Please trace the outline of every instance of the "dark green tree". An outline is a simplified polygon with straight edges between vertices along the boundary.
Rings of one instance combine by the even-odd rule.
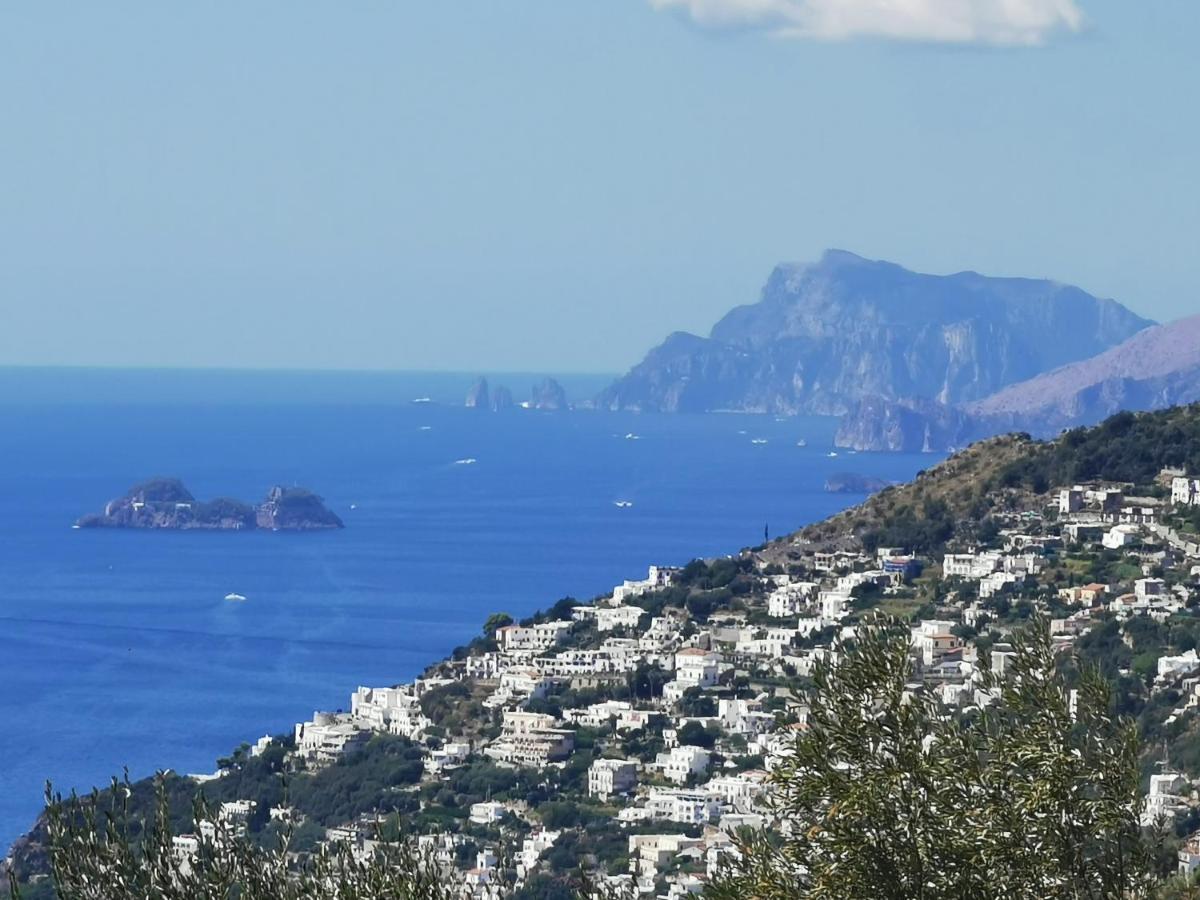
[[[147,822],[131,813],[128,801],[132,785],[114,780],[107,804],[96,791],[88,798],[57,796],[47,789],[47,842],[54,887],[58,900],[321,900],[449,900],[457,895],[453,884],[437,864],[407,843],[381,843],[377,852],[365,859],[358,858],[344,845],[312,853],[297,863],[291,855],[287,834],[276,848],[264,848],[240,836],[226,823],[217,822],[198,798],[195,821],[211,823],[211,830],[201,829],[196,845],[181,853],[174,843],[165,787],[159,776],[156,809]],[[11,888],[12,898],[19,900],[22,894],[14,879]]]
[[[1057,670],[1047,627],[1038,619],[1012,641],[1017,654],[1005,681],[986,680],[996,700],[972,717],[954,716],[924,689],[911,690],[910,631],[897,620],[876,618],[860,628],[854,646],[817,671],[807,724],[772,777],[773,801],[787,826],[776,832],[743,835],[740,860],[709,887],[709,900],[818,900],[859,900],[933,898],[1126,898],[1150,895],[1152,856],[1139,828],[1138,741],[1133,723],[1112,717],[1109,686],[1095,670],[1085,670],[1074,704]]]

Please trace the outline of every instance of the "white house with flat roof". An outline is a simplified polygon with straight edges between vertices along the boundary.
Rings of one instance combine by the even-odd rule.
[[[689,777],[703,775],[709,767],[711,756],[708,750],[696,746],[686,745],[672,748],[668,751],[657,755],[655,765],[668,780],[680,784],[686,783]]]
[[[717,683],[719,674],[720,654],[715,651],[700,648],[690,647],[675,652],[675,679],[689,687],[703,687],[712,686]]]
[[[592,763],[588,775],[588,789],[589,795],[605,800],[616,794],[624,794],[633,790],[637,782],[637,763],[628,760],[618,759],[599,759]]]

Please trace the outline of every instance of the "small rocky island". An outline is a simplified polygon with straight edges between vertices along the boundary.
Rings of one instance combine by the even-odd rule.
[[[79,528],[111,528],[201,530],[244,530],[303,531],[337,529],[344,527],[342,520],[326,507],[322,498],[305,488],[273,486],[263,501],[255,506],[229,497],[200,502],[177,478],[155,478],[135,486],[122,496],[109,502],[102,513],[85,515],[74,524]]]

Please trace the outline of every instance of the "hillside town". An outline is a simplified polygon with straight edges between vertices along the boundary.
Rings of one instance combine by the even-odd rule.
[[[694,562],[683,568],[651,567],[645,579],[627,582],[589,603],[566,600],[522,622],[497,613],[479,638],[408,685],[357,688],[344,711],[320,712],[282,738],[265,737],[210,778],[221,782],[266,753],[281,755],[290,771],[315,772],[355,765],[383,741],[401,742],[416,768],[375,809],[326,827],[316,837],[370,855],[388,819],[438,860],[471,900],[501,898],[562,873],[585,870],[596,888],[670,900],[699,893],[736,848],[738,830],[779,826],[770,798],[771,772],[787,754],[792,736],[806,727],[806,699],[815,667],[834,659],[863,617],[877,610],[911,621],[912,692],[929,691],[951,712],[985,707],[996,698],[983,673],[1003,674],[1013,654],[1006,636],[1037,613],[1047,619],[1056,647],[1099,662],[1145,695],[1141,708],[1128,711],[1157,744],[1146,764],[1144,822],[1178,834],[1180,872],[1200,869],[1200,758],[1170,751],[1200,710],[1200,543],[1185,522],[1200,505],[1200,478],[1166,469],[1144,497],[1129,484],[1070,484],[1048,491],[1027,508],[994,510],[970,543],[956,537],[938,555],[922,556],[899,546],[835,546],[793,537],[730,558]],[[254,822],[304,827],[304,813],[285,804],[261,811],[250,796],[221,804],[217,819],[242,832]],[[197,851],[196,834],[173,838],[181,866]]]

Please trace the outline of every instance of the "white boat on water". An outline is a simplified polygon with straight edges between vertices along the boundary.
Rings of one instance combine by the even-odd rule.
[[[797,446],[802,448],[807,447],[807,442],[804,438],[797,441]]]
[[[432,426],[426,425],[418,426],[418,430],[424,432],[432,430]]]
[[[752,439],[751,443],[755,445],[764,445],[768,443],[767,439],[760,438]]]
[[[427,404],[432,402],[431,398],[427,397],[420,397],[412,399],[412,403],[417,404]]]
[[[471,465],[476,464],[477,460],[474,458],[463,458],[455,461],[455,465]]]
[[[244,602],[247,600],[246,596],[236,593],[229,593],[223,598],[227,601],[234,602]]]
[[[631,432],[632,433],[627,433],[624,437],[625,440],[631,440],[633,441],[640,440],[640,436],[636,434]]]
[[[830,458],[835,458],[839,455],[838,454],[837,452],[831,451],[826,455]]]
[[[625,509],[630,508],[634,505],[632,501],[624,500],[618,500],[614,501],[614,505],[619,508]]]

